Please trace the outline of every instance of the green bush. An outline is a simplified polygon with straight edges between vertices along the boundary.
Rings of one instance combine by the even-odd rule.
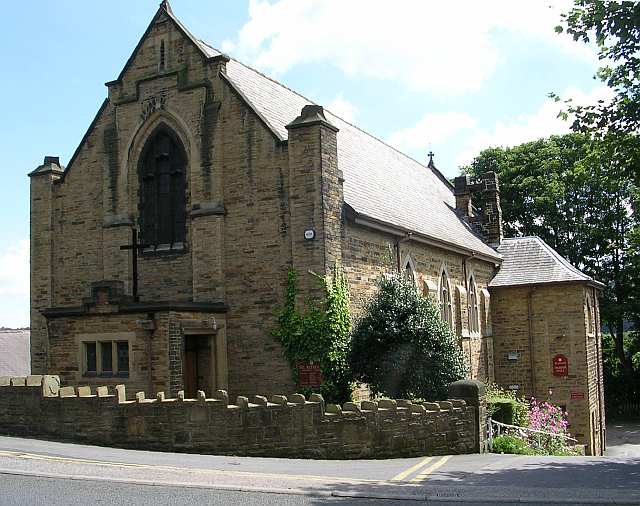
[[[456,338],[448,326],[440,317],[440,310],[432,300],[418,294],[415,285],[398,276],[381,278],[378,283],[379,290],[366,307],[362,317],[356,323],[352,334],[350,364],[355,377],[368,385],[375,394],[382,394],[388,397],[433,400],[446,398],[448,384],[464,378],[466,369],[463,355]]]
[[[516,396],[514,392],[507,390],[501,388],[495,384],[488,384],[486,388],[486,397],[488,413],[495,420],[506,424],[527,427],[529,423],[529,405],[525,400]]]
[[[539,454],[532,448],[530,448],[526,440],[514,435],[502,435],[494,438],[493,441],[493,453],[510,454],[533,455]]]

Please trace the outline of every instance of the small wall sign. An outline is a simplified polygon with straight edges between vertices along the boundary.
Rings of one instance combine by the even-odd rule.
[[[307,229],[304,233],[304,236],[306,240],[313,240],[315,237],[315,230],[311,229]]]
[[[519,358],[519,353],[516,351],[511,351],[513,352],[508,352],[508,360],[512,361],[520,359]]]
[[[570,394],[570,399],[573,400],[584,400],[585,398],[585,396],[584,392],[578,392],[572,391]]]
[[[568,360],[566,356],[561,354],[558,354],[553,357],[552,362],[552,367],[553,375],[557,377],[564,377],[568,376]]]
[[[322,371],[321,373],[320,364],[314,363],[300,362],[297,364],[298,372],[298,387],[319,387],[323,382]]]

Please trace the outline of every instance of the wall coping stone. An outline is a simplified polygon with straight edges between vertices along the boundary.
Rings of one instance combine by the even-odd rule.
[[[273,404],[282,405],[286,405],[288,404],[288,400],[286,396],[282,395],[273,395],[270,402]]]
[[[11,386],[17,387],[21,387],[26,386],[26,377],[12,377],[11,380]]]
[[[38,386],[38,387],[42,385],[43,377],[43,375],[30,375],[26,377],[26,386]]]
[[[300,394],[293,394],[289,396],[289,402],[295,404],[306,404],[306,399],[304,395]]]
[[[64,398],[76,397],[76,392],[75,387],[71,386],[67,386],[65,387],[61,387],[59,391],[59,397]]]
[[[378,411],[378,403],[375,401],[362,401],[361,404],[361,409],[363,410],[375,412]]]
[[[392,399],[380,399],[378,402],[378,407],[379,409],[383,409],[391,411],[396,411],[398,406],[397,405],[397,401]]]

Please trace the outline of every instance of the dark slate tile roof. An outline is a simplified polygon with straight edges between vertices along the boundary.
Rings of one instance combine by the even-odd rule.
[[[420,163],[326,110],[326,118],[338,128],[338,165],[344,176],[344,201],[360,215],[410,231],[496,259],[501,257],[495,250],[483,242],[455,212],[455,198],[451,187],[439,172]],[[288,138],[286,126],[300,114],[302,107],[313,102],[232,58],[227,64],[226,76],[231,83],[276,135],[281,141]]]
[[[30,331],[13,330],[5,331],[0,331],[0,376],[25,376],[30,374]]]
[[[492,287],[511,286],[563,282],[588,282],[600,286],[601,284],[571,265],[568,261],[547,244],[540,237],[520,237],[504,239],[498,249],[503,257],[503,262],[497,274],[488,285]]]

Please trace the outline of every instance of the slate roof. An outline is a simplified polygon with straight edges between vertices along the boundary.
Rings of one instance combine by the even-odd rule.
[[[489,287],[499,287],[525,285],[566,282],[586,282],[599,287],[605,286],[573,266],[564,258],[540,238],[534,237],[505,238],[498,249],[504,259],[497,275],[489,282]]]
[[[11,330],[7,331],[0,331],[0,376],[25,376],[30,374],[30,331]]]
[[[485,255],[494,259],[501,258],[495,250],[483,242],[455,212],[455,198],[451,186],[435,168],[427,167],[328,111],[324,111],[327,120],[338,128],[338,166],[344,176],[344,201],[360,215]],[[288,136],[286,126],[299,115],[303,107],[313,102],[233,58],[226,64],[226,75],[229,81],[277,136],[280,140],[286,140]]]

